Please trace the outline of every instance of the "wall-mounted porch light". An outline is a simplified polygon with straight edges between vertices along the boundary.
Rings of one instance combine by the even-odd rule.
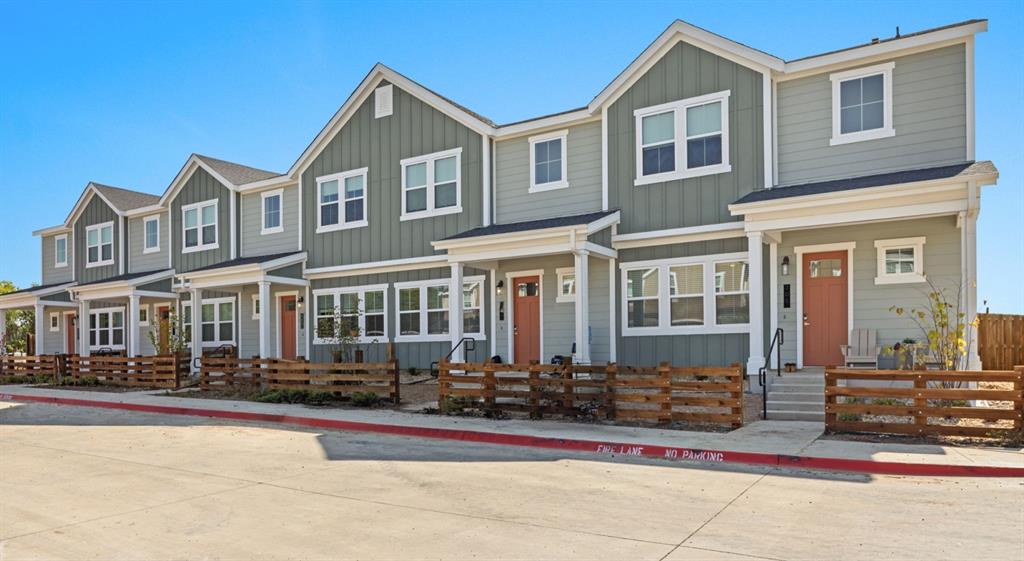
[[[502,295],[503,294],[504,282],[503,280],[499,280],[496,285],[496,290],[498,295]]]
[[[789,276],[789,269],[790,261],[789,256],[784,256],[781,263],[781,276]]]

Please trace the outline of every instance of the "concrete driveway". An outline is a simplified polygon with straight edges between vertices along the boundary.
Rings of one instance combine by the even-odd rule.
[[[705,469],[632,458],[610,458],[543,450],[310,430],[152,414],[34,404],[0,403],[0,559],[567,559],[710,560],[769,559],[1024,559],[1024,480],[908,478],[828,475],[768,469]]]

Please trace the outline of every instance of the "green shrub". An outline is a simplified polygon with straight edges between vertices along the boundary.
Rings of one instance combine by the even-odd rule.
[[[316,405],[324,405],[332,401],[335,397],[330,392],[305,390],[301,389],[279,389],[259,393],[252,397],[254,401],[266,403],[301,404]]]
[[[859,414],[847,413],[843,413],[838,415],[838,420],[846,422],[857,422],[862,420],[862,416]]]
[[[419,370],[415,367],[410,367],[406,370],[410,376],[416,376]]]
[[[307,391],[306,399],[305,403],[309,405],[326,405],[335,400],[335,398],[332,393],[324,391]]]
[[[477,402],[472,398],[468,396],[448,396],[439,404],[441,405],[440,409],[443,413],[452,414],[459,414],[464,412],[468,409],[474,409],[478,407]]]
[[[13,375],[15,376],[0,377],[0,384],[41,384],[50,382],[53,378],[48,375]]]
[[[371,407],[377,404],[380,400],[379,396],[373,392],[354,392],[351,398],[351,403],[356,406],[363,407]]]
[[[77,379],[68,377],[64,378],[61,385],[83,387],[96,387],[104,384],[95,376],[84,376]]]

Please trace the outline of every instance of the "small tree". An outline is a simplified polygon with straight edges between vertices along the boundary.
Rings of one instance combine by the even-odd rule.
[[[27,339],[29,334],[33,333],[33,327],[36,320],[34,310],[11,310],[6,313],[5,326],[5,335],[0,341],[0,354],[27,353]],[[12,281],[2,280],[0,284],[0,294],[6,294],[18,290]],[[41,341],[36,343],[41,346]]]
[[[328,341],[332,346],[332,358],[335,363],[350,363],[356,361],[358,351],[363,350],[364,346],[360,344],[362,332],[359,325],[359,317],[361,312],[359,299],[354,299],[349,307],[343,309],[341,305],[334,307],[332,315],[328,317],[318,317],[316,326],[318,338]]]
[[[955,297],[951,299],[947,289],[938,287],[928,280],[929,288],[926,294],[926,305],[919,308],[906,308],[899,306],[893,306],[889,309],[898,316],[910,318],[923,333],[927,353],[935,359],[943,370],[965,370],[968,366],[968,355],[977,321],[967,322],[967,312],[961,309],[961,286],[956,284]]]
[[[186,351],[189,341],[189,335],[184,328],[182,320],[179,316],[172,311],[169,311],[166,323],[166,327],[169,331],[167,339],[167,352],[173,355],[181,354]],[[150,328],[147,333],[147,338],[159,354],[161,345],[160,338],[160,331],[163,327],[162,320],[158,320],[156,330]]]

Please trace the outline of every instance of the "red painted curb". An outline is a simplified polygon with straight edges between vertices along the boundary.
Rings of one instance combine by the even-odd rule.
[[[174,406],[149,405],[55,397],[8,394],[0,394],[0,401],[24,401],[62,405],[105,408],[143,412],[277,423],[328,429],[491,444],[567,450],[603,454],[647,457],[702,464],[736,463],[750,465],[884,475],[966,477],[1001,477],[1024,478],[1024,468],[992,466],[927,464],[785,455],[781,454],[726,451],[543,437],[495,433],[467,430],[417,427],[283,415]]]

